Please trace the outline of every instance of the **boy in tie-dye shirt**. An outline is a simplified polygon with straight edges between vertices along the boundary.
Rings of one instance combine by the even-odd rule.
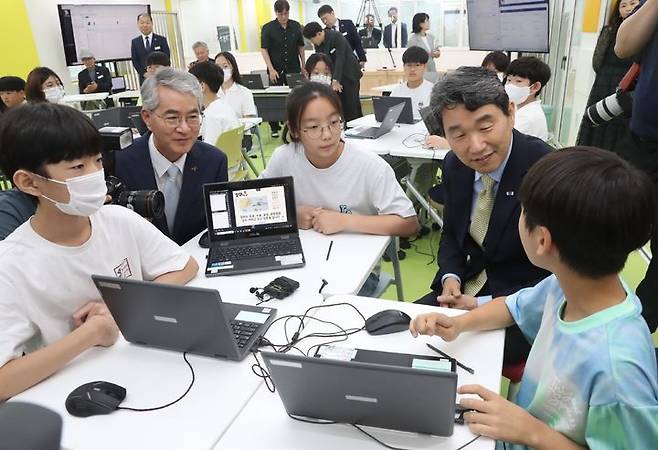
[[[554,152],[544,157],[529,170],[523,181],[520,194],[523,211],[519,221],[520,238],[530,261],[554,274],[532,288],[525,289],[456,317],[434,313],[417,316],[410,326],[412,334],[438,335],[451,341],[464,331],[499,329],[517,323],[532,346],[515,404],[478,385],[460,386],[459,394],[475,394],[480,397],[462,398],[461,405],[471,410],[463,415],[472,432],[503,441],[507,449],[535,448],[540,449],[658,449],[658,372],[654,348],[639,300],[618,276],[625,263],[628,253],[644,244],[656,227],[656,201],[648,178],[612,153],[590,147],[579,147]]]

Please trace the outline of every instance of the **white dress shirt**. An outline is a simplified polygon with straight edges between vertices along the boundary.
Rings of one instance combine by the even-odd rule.
[[[180,169],[175,181],[177,188],[180,190],[182,186],[184,168],[187,154],[182,155],[178,160],[173,163],[170,161],[159,152],[155,146],[153,133],[151,135],[148,142],[150,158],[151,160],[158,190],[162,191],[164,184],[167,179],[166,173],[170,166],[174,164]]]

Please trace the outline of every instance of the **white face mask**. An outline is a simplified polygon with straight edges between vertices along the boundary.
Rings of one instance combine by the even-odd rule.
[[[42,197],[54,203],[57,208],[64,213],[70,215],[87,217],[95,213],[102,207],[105,202],[107,191],[104,170],[103,169],[90,174],[68,179],[64,182],[40,176],[40,177],[56,183],[66,185],[69,193],[69,203],[61,203],[49,198],[42,194]]]
[[[224,77],[224,81],[227,81],[231,79],[232,73],[232,69],[230,68],[225,68],[223,69]]]
[[[65,92],[62,86],[58,86],[45,89],[44,92],[47,101],[51,103],[58,103],[62,100],[65,95]]]
[[[310,81],[328,85],[331,85],[331,77],[327,75],[321,74],[312,74],[310,77]]]
[[[519,105],[526,101],[530,93],[530,86],[518,86],[511,83],[505,84],[505,89],[509,97],[509,100],[517,105]]]

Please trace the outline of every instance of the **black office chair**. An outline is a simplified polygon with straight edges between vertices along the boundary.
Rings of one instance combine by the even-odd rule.
[[[58,414],[46,408],[33,404],[21,402],[10,402],[0,407],[0,450],[31,450],[35,449],[44,450],[60,450],[62,428],[62,419]]]

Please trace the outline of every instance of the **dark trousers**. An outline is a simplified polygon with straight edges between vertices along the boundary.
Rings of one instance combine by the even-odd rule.
[[[531,346],[517,325],[513,325],[505,329],[505,339],[503,361],[503,365],[515,364],[526,360],[528,356]],[[434,306],[438,306],[437,298],[440,293],[435,291],[432,291],[413,303]],[[488,294],[480,294],[484,295]]]
[[[643,139],[630,131],[626,137],[621,140],[617,149],[617,153],[640,169],[647,172],[656,187],[655,193],[658,197],[658,140]],[[655,230],[651,243],[652,258],[645,276],[637,288],[636,293],[641,302],[643,310],[642,314],[652,332],[658,327],[658,258],[658,230]]]
[[[278,70],[279,76],[276,82],[273,82],[270,78],[269,82],[269,86],[282,86],[286,84],[286,79],[285,72],[279,71]],[[280,131],[281,127],[281,123],[279,122],[268,122],[270,126],[272,134],[273,133],[277,133]],[[269,71],[268,73],[268,78],[269,76]]]
[[[360,81],[344,80],[341,82],[343,90],[339,94],[343,108],[344,118],[346,122],[350,121],[363,116],[360,101]]]

